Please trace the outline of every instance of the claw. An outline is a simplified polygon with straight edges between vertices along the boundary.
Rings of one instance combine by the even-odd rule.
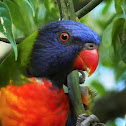
[[[77,123],[80,123],[88,117],[88,115],[86,114],[82,114],[78,116]],[[78,126],[78,125],[77,124],[77,126]]]
[[[90,115],[84,114],[80,114],[82,115],[78,115],[80,116],[78,117],[76,126],[105,126],[105,124],[99,122],[99,119],[94,115],[93,114],[89,116]]]
[[[80,70],[78,70],[81,75],[79,77],[79,84],[83,84],[85,81],[85,75],[84,71]]]
[[[102,123],[98,123],[93,126],[106,126],[106,125]]]

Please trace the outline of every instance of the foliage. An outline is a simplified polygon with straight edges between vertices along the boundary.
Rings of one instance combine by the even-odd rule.
[[[100,62],[103,66],[108,67],[115,70],[115,77],[117,81],[119,81],[121,77],[126,71],[126,63],[125,65],[126,59],[126,55],[125,51],[126,45],[126,23],[126,1],[124,0],[114,0],[116,1],[111,0],[103,3],[103,7],[100,9],[100,13],[96,17],[90,14],[86,15],[85,17],[81,19],[81,21],[93,28],[95,30],[101,35],[102,41],[99,51],[100,57]],[[114,3],[115,1],[115,5]],[[95,14],[94,12],[93,14]],[[93,21],[93,25],[92,23]]]
[[[114,70],[114,74],[116,82],[117,83],[120,81],[126,81],[126,27],[126,1],[124,0],[106,0],[101,4],[104,6],[95,8],[100,8],[98,13],[98,10],[96,13],[95,9],[90,13],[84,16],[80,21],[94,29],[101,37],[102,41],[101,45],[99,49],[100,60],[100,64],[105,67]],[[57,5],[51,0],[0,0],[0,32],[2,32],[8,39],[11,43],[14,49],[16,58],[17,58],[17,50],[14,38],[16,39],[17,38],[29,36],[29,35],[42,26],[50,22],[55,20],[59,20],[59,13]],[[107,94],[108,91],[105,88],[102,83],[98,81],[99,77],[98,79],[94,78],[90,85],[96,92],[98,92],[100,97]],[[83,1],[84,0],[73,0],[76,7],[76,4]],[[108,124],[109,126],[113,125],[111,126],[117,125],[113,122]],[[1,23],[4,22],[4,25]]]
[[[94,12],[88,14],[84,17],[80,21],[86,24],[92,28],[101,36],[102,40],[102,41],[101,45],[99,49],[100,65],[105,66],[103,67],[109,68],[114,71],[115,81],[116,83],[114,84],[119,84],[117,83],[121,82],[125,83],[124,85],[126,85],[126,44],[126,1],[124,0],[107,0],[101,5],[103,6],[99,7],[101,9],[96,8],[97,11],[96,12],[94,8]],[[110,90],[109,91],[105,89],[104,90],[103,84],[99,82],[100,77],[96,76],[90,84],[91,88],[97,92],[99,97],[103,97],[104,95],[108,94]],[[113,120],[106,124],[108,126],[119,126],[121,125],[117,125],[115,121]],[[103,73],[104,75],[104,70]],[[110,89],[113,90],[115,89]]]
[[[104,96],[106,92],[106,91],[103,85],[99,82],[95,80],[93,81],[92,81],[90,85],[93,90],[94,88],[93,92],[95,89],[96,93],[98,92],[99,97],[100,96]]]
[[[15,53],[15,56],[17,60],[17,50],[16,43],[13,36],[12,29],[12,21],[11,17],[10,12],[6,4],[2,2],[0,2],[0,29],[2,33],[6,36],[11,43],[14,49]]]
[[[17,60],[17,48],[15,42],[14,37],[16,38],[25,37],[29,35],[42,26],[48,23],[49,22],[56,20],[58,20],[59,15],[58,11],[58,7],[52,2],[54,1],[48,0],[44,1],[40,0],[20,0],[5,0],[2,2],[0,2],[0,15],[1,19],[0,28],[0,32],[4,33],[5,35],[11,43],[14,49],[16,55],[15,56]],[[2,22],[4,22],[4,26],[3,27]],[[6,35],[5,32],[5,27],[6,29]],[[12,28],[13,25],[13,30]],[[48,4],[49,3],[51,4]],[[5,15],[2,15],[3,14]]]
[[[121,5],[122,1],[120,4],[116,2],[117,0],[115,2],[116,15],[113,19],[112,21],[107,27],[104,33],[103,34],[102,42],[105,43],[106,43],[106,38],[110,39],[108,40],[109,44],[107,49],[106,47],[106,51],[108,48],[112,50],[109,51],[109,57],[110,57],[113,59],[111,60],[112,66],[115,70],[116,76],[117,81],[123,73],[126,72],[126,66],[125,61],[126,57],[125,53],[126,43],[125,44],[126,36],[125,37],[126,29],[126,13],[125,15],[126,8],[124,9],[124,8],[126,5],[126,4],[123,6]],[[118,73],[120,70],[120,69],[122,70],[121,73],[118,74]],[[108,32],[110,36],[108,38]],[[121,7],[123,10],[124,11],[121,11]]]

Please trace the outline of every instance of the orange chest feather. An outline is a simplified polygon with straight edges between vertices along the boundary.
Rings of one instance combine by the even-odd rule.
[[[66,121],[68,117],[69,107],[68,99],[63,90],[64,89],[60,90],[58,88],[54,88],[52,85],[52,83],[44,79],[43,79],[41,83],[34,81],[27,83],[21,86],[16,86],[10,85],[4,88],[1,88],[0,95],[0,118],[2,125],[3,126],[65,126]]]

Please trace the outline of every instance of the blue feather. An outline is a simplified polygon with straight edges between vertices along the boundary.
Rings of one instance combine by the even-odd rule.
[[[53,76],[58,76],[58,80],[63,80],[60,78],[66,77],[67,74],[73,70],[73,63],[75,59],[79,53],[83,48],[85,43],[89,43],[90,42],[100,44],[101,41],[100,38],[96,32],[95,32],[89,27],[81,23],[80,23],[73,21],[65,20],[61,20],[63,21],[57,21],[50,23],[41,29],[39,31],[36,42],[35,42],[31,57],[31,63],[29,69],[28,67],[29,75],[39,77],[46,77],[50,79],[52,79],[51,77],[56,78]],[[70,36],[68,42],[62,42],[59,37],[62,32],[67,32]]]

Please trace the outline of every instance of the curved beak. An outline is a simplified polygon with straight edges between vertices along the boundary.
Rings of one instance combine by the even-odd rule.
[[[82,50],[76,58],[74,62],[74,66],[73,64],[74,69],[83,70],[88,72],[89,73],[88,77],[93,74],[96,69],[98,65],[99,58],[98,51],[97,49],[89,50],[83,49],[85,50]]]

